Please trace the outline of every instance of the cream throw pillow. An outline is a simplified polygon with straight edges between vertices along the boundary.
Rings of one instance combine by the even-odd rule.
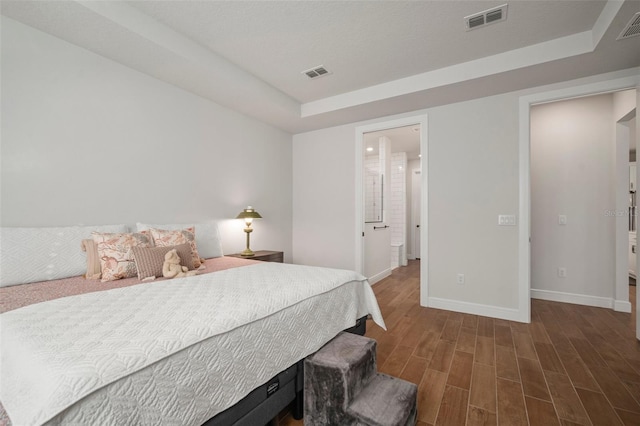
[[[101,268],[100,259],[97,248],[97,244],[91,239],[84,239],[81,243],[82,252],[86,252],[86,256],[87,270],[84,276],[87,279],[97,280],[101,278]]]

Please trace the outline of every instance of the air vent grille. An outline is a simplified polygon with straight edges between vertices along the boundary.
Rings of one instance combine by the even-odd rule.
[[[471,29],[485,24],[485,19],[484,15],[480,15],[470,18],[468,21],[468,27]]]
[[[507,19],[507,13],[508,5],[504,3],[504,5],[490,9],[468,16],[464,18],[467,31],[485,26],[491,24],[503,21]]]
[[[628,38],[640,35],[640,11],[634,15],[618,37],[617,40],[625,39]]]
[[[503,10],[499,9],[487,13],[486,16],[486,22],[489,23],[502,20],[502,11]]]
[[[320,77],[331,74],[331,72],[326,69],[323,65],[321,65],[304,71],[301,73],[307,75],[310,79],[314,79]]]

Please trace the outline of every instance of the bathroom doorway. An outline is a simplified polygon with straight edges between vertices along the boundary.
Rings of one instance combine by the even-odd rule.
[[[413,171],[422,167],[423,155],[426,150],[426,116],[419,116],[356,128],[356,217],[359,234],[356,241],[356,262],[361,273],[367,277],[372,284],[391,274],[392,269],[406,265],[408,258],[415,258],[414,251],[415,243],[419,244],[422,257],[426,257],[426,227],[421,227],[417,238],[413,229],[416,219],[414,215],[418,212],[418,221],[426,224],[426,204],[424,175],[419,175],[421,190],[419,200],[415,200],[413,186]],[[426,294],[426,276],[422,274],[421,293]]]
[[[412,251],[409,244],[414,242],[412,227],[413,195],[411,190],[412,176],[412,168],[419,167],[420,153],[420,125],[412,125],[364,133],[364,179],[365,232],[364,243],[365,249],[364,268],[365,274],[372,284],[389,275],[393,269],[407,264],[407,253]]]

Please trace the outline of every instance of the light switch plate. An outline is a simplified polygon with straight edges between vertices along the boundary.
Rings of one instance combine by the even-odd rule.
[[[565,215],[559,215],[558,218],[558,224],[561,225],[566,225],[567,223],[567,216]]]
[[[498,225],[501,226],[515,226],[516,224],[516,216],[514,215],[499,215],[498,218]]]

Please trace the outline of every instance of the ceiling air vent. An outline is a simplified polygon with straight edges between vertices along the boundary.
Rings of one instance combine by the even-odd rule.
[[[307,75],[310,79],[314,79],[320,77],[331,74],[323,65],[321,65],[304,71],[301,73]]]
[[[490,9],[486,10],[482,12],[471,15],[464,18],[467,31],[488,25],[506,20],[507,16],[507,11],[508,5],[504,3],[504,5]]]
[[[636,13],[625,27],[621,33],[616,39],[619,40],[636,36],[640,35],[640,12]]]

